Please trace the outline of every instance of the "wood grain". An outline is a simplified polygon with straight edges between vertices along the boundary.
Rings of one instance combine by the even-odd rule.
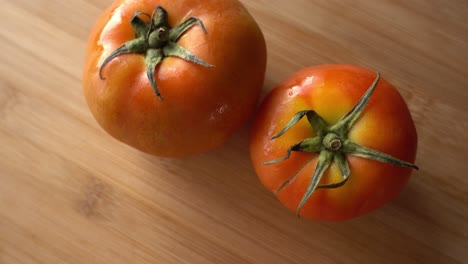
[[[81,91],[81,73],[87,36],[98,15],[112,1],[84,0],[67,1],[49,0],[2,0],[0,12],[2,23],[0,30],[0,216],[0,263],[300,263],[465,263],[468,258],[468,184],[466,154],[468,150],[468,80],[468,2],[464,0],[379,0],[300,0],[288,1],[268,0],[242,1],[259,23],[266,37],[269,53],[263,96],[283,79],[304,66],[326,63],[353,63],[380,71],[384,77],[397,86],[411,108],[419,132],[418,171],[398,198],[384,208],[363,217],[342,223],[326,223],[298,219],[261,186],[250,164],[248,149],[249,124],[236,134],[224,147],[212,152],[185,159],[163,159],[145,155],[112,139],[100,129],[88,110]]]

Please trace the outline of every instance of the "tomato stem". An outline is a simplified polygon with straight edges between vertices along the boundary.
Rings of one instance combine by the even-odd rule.
[[[288,159],[293,151],[315,153],[319,154],[315,170],[305,192],[297,207],[297,215],[300,216],[300,210],[306,203],[316,189],[323,188],[337,188],[342,186],[346,183],[350,176],[350,169],[345,155],[352,155],[395,165],[415,169],[419,169],[416,165],[399,159],[388,154],[377,151],[357,144],[348,139],[348,135],[354,124],[360,117],[378,84],[380,80],[380,75],[378,72],[375,80],[353,108],[335,124],[330,125],[317,113],[313,110],[305,110],[297,112],[278,134],[272,137],[273,140],[281,136],[297,123],[306,115],[309,123],[315,132],[316,136],[312,138],[307,138],[292,146],[288,149],[285,157],[263,163],[269,165]],[[338,182],[324,185],[319,184],[324,174],[333,161],[338,166],[342,175],[342,180]],[[291,179],[287,179],[281,186],[278,192],[290,183]]]
[[[156,82],[155,71],[156,67],[167,57],[175,57],[207,67],[214,67],[214,66],[200,59],[184,48],[176,43],[180,37],[190,29],[193,25],[198,24],[206,34],[207,32],[203,23],[200,19],[193,17],[189,18],[175,27],[171,28],[168,21],[168,14],[166,10],[160,6],[157,6],[151,15],[140,11],[135,12],[130,22],[131,26],[135,30],[136,38],[125,43],[120,47],[114,51],[105,59],[100,68],[99,75],[101,79],[104,79],[102,73],[105,66],[115,58],[121,55],[130,53],[139,54],[145,57],[145,61],[147,70],[147,76],[151,86],[158,98],[163,99]],[[147,23],[141,16],[149,18]]]
[[[324,137],[323,138],[323,145],[327,150],[335,152],[336,151],[340,150],[342,146],[342,141],[340,137],[334,133],[329,133]]]

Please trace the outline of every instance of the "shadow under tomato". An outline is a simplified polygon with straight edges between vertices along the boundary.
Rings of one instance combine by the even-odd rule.
[[[348,239],[355,249],[366,256],[365,260],[371,260],[375,263],[455,263],[454,259],[450,259],[443,255],[440,250],[445,242],[440,235],[439,225],[434,217],[427,213],[433,210],[425,210],[435,205],[435,201],[427,197],[431,195],[417,179],[426,177],[424,170],[415,173],[400,195],[393,201],[381,208],[362,217],[340,223],[325,223],[327,227],[340,234],[344,239]],[[351,251],[347,254],[356,254]]]

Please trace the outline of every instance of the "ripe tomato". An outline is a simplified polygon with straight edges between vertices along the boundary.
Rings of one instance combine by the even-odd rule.
[[[263,83],[266,65],[266,46],[262,32],[247,10],[236,0],[177,0],[117,0],[98,18],[89,38],[83,76],[84,94],[90,109],[98,123],[111,135],[119,140],[145,152],[160,156],[180,157],[210,150],[222,145],[251,115],[255,109]]]
[[[349,219],[369,212],[392,200],[403,188],[416,166],[412,164],[415,160],[417,145],[417,134],[411,115],[404,100],[393,86],[375,73],[360,67],[349,65],[322,65],[301,70],[270,92],[262,103],[253,125],[250,144],[251,158],[258,177],[268,190],[272,191],[285,206],[307,218],[336,221]]]

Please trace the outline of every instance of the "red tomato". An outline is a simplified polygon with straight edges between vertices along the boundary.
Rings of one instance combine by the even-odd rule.
[[[268,190],[272,191],[285,206],[307,218],[336,221],[349,219],[369,212],[382,206],[396,197],[408,180],[413,169],[418,169],[413,163],[416,157],[417,141],[416,129],[406,103],[394,87],[374,72],[353,65],[322,65],[301,70],[270,92],[262,104],[253,125],[250,144],[251,158],[258,177]]]
[[[263,83],[266,64],[266,44],[260,28],[238,0],[177,0],[116,0],[99,18],[90,34],[84,68],[83,81],[84,94],[90,109],[98,123],[111,135],[119,140],[145,152],[160,156],[180,157],[210,150],[222,145],[251,115],[255,109]]]

